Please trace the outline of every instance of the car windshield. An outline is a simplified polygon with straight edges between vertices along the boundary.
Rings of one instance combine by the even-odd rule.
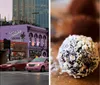
[[[45,58],[36,58],[31,61],[33,62],[43,62],[47,59]]]
[[[8,61],[7,64],[14,64],[19,61],[15,60],[13,61]]]

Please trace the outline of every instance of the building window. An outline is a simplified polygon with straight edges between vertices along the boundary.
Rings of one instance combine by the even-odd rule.
[[[32,45],[32,40],[33,34],[31,33],[29,33],[29,43],[31,47]]]
[[[37,46],[37,41],[38,35],[36,34],[34,34],[34,42],[35,40],[34,46]]]
[[[42,42],[41,43],[42,37],[42,35],[39,35],[39,46],[41,46]]]
[[[44,34],[43,39],[43,46],[45,46],[46,36]]]

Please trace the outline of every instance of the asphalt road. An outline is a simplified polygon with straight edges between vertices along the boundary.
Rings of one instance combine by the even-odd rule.
[[[24,71],[26,72],[22,71],[14,71],[16,72],[12,71],[8,72],[9,71],[3,71],[5,72],[0,72],[0,85],[49,85],[49,73],[47,72],[41,72],[43,73],[39,72],[28,72]]]

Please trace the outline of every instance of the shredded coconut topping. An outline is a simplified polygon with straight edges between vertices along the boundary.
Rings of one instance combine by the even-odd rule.
[[[67,38],[66,38],[59,49],[58,55],[57,58],[59,62],[61,70],[63,71],[61,72],[67,72],[69,75],[74,77],[75,78],[79,78],[87,76],[89,74],[95,70],[98,66],[99,59],[99,55],[97,47],[90,37],[76,35],[72,35],[71,37],[71,35]]]

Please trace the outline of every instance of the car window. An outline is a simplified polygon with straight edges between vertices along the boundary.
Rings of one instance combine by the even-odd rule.
[[[29,61],[27,60],[21,60],[22,63],[27,63]]]
[[[47,59],[45,58],[36,58],[31,61],[33,62],[43,62]]]
[[[7,64],[14,64],[18,62],[19,61],[16,60],[12,61],[8,61]]]
[[[21,64],[21,61],[17,61],[16,64]]]

